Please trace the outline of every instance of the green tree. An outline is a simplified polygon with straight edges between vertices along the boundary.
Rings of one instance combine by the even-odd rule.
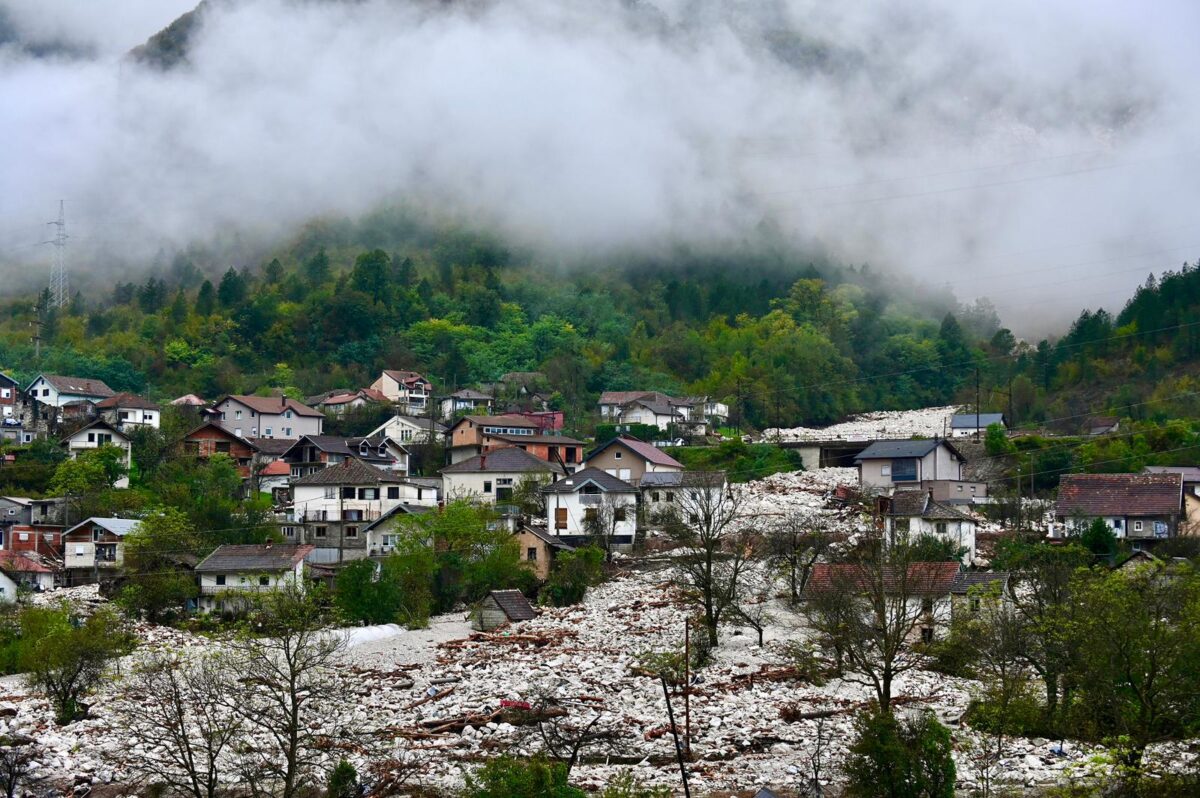
[[[859,716],[856,721],[857,737],[851,747],[843,769],[847,777],[846,795],[856,798],[953,798],[956,775],[950,732],[928,712],[915,720],[901,721],[888,712],[875,709]]]
[[[603,579],[605,554],[602,549],[593,546],[589,546],[558,554],[555,558],[548,578],[541,591],[541,601],[547,604],[558,607],[576,604],[582,601],[589,587],[599,584]]]
[[[217,290],[217,299],[222,307],[228,309],[236,308],[245,302],[248,290],[244,278],[235,268],[230,267],[223,275]]]
[[[65,602],[57,607],[27,608],[22,616],[22,636],[27,640],[21,664],[30,686],[44,695],[51,702],[57,723],[64,725],[86,715],[87,708],[82,701],[103,679],[110,663],[131,650],[133,638],[118,615],[107,608],[98,609],[82,622],[74,616],[69,605]]]
[[[987,453],[990,457],[995,457],[1010,454],[1016,452],[1016,446],[1008,437],[1003,425],[997,423],[987,426],[985,433],[985,446]]]
[[[206,317],[211,315],[215,312],[217,299],[214,287],[210,280],[206,279],[200,286],[195,304],[195,311],[198,316]]]
[[[335,586],[334,599],[337,607],[348,620],[371,624],[391,623],[395,621],[399,603],[398,587],[393,581],[382,576],[381,569],[375,561],[365,559],[351,562],[339,571]]]
[[[525,760],[505,755],[489,760],[475,772],[467,776],[463,798],[587,798],[583,791],[569,785],[567,765],[538,758]]]
[[[1111,562],[1117,552],[1118,542],[1115,534],[1103,518],[1096,518],[1080,533],[1079,542],[1086,548],[1099,560]]]
[[[104,445],[97,448],[82,452],[76,458],[64,461],[58,465],[49,486],[51,495],[65,498],[76,520],[95,514],[97,509],[103,506],[104,494],[112,490],[115,483],[128,472],[124,464],[125,451],[117,446]]]
[[[328,280],[330,275],[330,260],[323,246],[311,257],[304,264],[304,272],[307,277],[309,282],[314,286],[322,284]]]
[[[278,258],[273,258],[264,268],[264,278],[268,285],[277,285],[282,281],[284,273],[283,267]]]
[[[351,273],[351,281],[356,289],[370,296],[377,305],[383,303],[388,299],[390,260],[388,256],[383,250],[376,249],[361,254],[357,257]]]
[[[197,560],[201,549],[195,530],[184,513],[176,508],[160,507],[148,513],[124,539],[124,569],[126,580],[119,597],[120,603],[133,614],[144,613],[151,622],[159,622],[166,616],[186,613],[188,601],[198,594],[193,575],[188,564]]]

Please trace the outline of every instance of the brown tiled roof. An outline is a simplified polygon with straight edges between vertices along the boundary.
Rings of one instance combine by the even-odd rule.
[[[278,438],[266,438],[256,437],[245,439],[249,442],[264,455],[281,455],[288,451],[296,443],[296,439]]]
[[[311,545],[279,544],[248,544],[240,545],[226,544],[219,547],[196,566],[195,571],[199,573],[210,572],[271,572],[291,569],[315,548]]]
[[[908,564],[906,580],[904,573],[894,568],[884,568],[882,575],[885,593],[890,594],[905,592],[910,595],[937,596],[949,594],[962,566],[957,562],[919,562]],[[856,592],[867,592],[877,573],[874,569],[852,563],[830,564],[823,563],[814,565],[809,580],[804,590],[805,595],[833,592],[846,589]]]
[[[934,500],[926,490],[897,490],[891,498],[891,504],[889,515],[896,517],[919,517],[930,520],[958,521],[972,520],[970,516],[952,507]]]
[[[1059,516],[1068,517],[1077,515],[1084,517],[1115,516],[1154,516],[1178,514],[1182,508],[1182,476],[1178,474],[1124,474],[1068,474],[1061,478],[1056,512]]]
[[[525,596],[519,590],[493,590],[488,595],[493,599],[509,620],[514,621],[530,620],[536,617],[536,612]]]
[[[114,395],[114,391],[101,380],[43,373],[40,376],[52,385],[55,389],[61,393],[75,394],[93,397],[106,397]]]
[[[323,417],[322,413],[294,399],[283,397],[265,397],[245,395],[228,395],[214,404],[219,405],[227,399],[232,399],[252,409],[260,414],[273,415],[281,415],[286,409],[290,409],[299,416]]]
[[[464,415],[451,428],[464,420],[468,420],[479,426],[505,426],[529,428],[535,428],[539,426],[537,422],[518,414],[502,414],[498,415]]]
[[[0,571],[8,571],[20,573],[54,573],[54,569],[34,559],[35,555],[40,559],[40,555],[32,554],[28,556],[20,551],[0,551]]]
[[[96,403],[96,407],[102,409],[117,408],[158,409],[158,405],[148,399],[126,392],[116,394]]]
[[[483,455],[478,455],[448,466],[440,471],[444,474],[467,473],[553,472],[556,466],[521,449],[514,447],[505,447],[493,450]]]
[[[320,469],[293,482],[293,486],[324,485],[346,486],[353,485],[368,485],[382,483],[399,483],[404,481],[403,476],[371,466],[354,457],[350,457],[337,464]]]
[[[400,370],[384,370],[383,373],[401,384],[409,385],[425,379],[419,372]]]
[[[683,469],[683,464],[674,459],[657,447],[633,437],[624,435],[619,435],[588,454],[585,460],[590,460],[611,446],[618,443],[622,444],[647,461],[655,464]]]

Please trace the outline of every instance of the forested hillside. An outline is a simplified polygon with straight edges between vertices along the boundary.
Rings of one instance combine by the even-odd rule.
[[[1161,419],[1200,408],[1192,367],[1200,351],[1195,311],[1200,298],[1200,277],[1192,267],[1149,281],[1120,313],[1085,312],[1057,342],[1020,343],[985,303],[959,308],[946,295],[918,300],[920,290],[870,268],[815,262],[763,247],[738,252],[702,253],[680,250],[657,257],[606,256],[566,266],[512,246],[484,232],[422,223],[395,208],[361,219],[315,221],[261,264],[220,264],[200,248],[164,260],[145,283],[116,282],[108,296],[76,297],[68,308],[43,313],[41,357],[33,356],[38,298],[8,301],[0,330],[0,366],[25,380],[40,370],[100,377],[113,387],[165,399],[190,391],[203,396],[282,389],[299,396],[333,388],[367,385],[381,368],[414,368],[427,374],[441,389],[490,380],[510,371],[545,371],[565,407],[586,415],[601,390],[644,389],[712,395],[727,400],[745,423],[754,427],[826,423],[857,411],[975,401],[977,373],[984,408],[1007,410],[1010,402],[1018,425],[1111,410],[1114,414]]]

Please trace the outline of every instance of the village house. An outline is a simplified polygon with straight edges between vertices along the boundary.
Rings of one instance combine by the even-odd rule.
[[[446,421],[452,421],[458,414],[465,413],[488,415],[493,411],[494,402],[492,396],[470,389],[461,389],[440,399],[440,417]]]
[[[502,439],[509,439],[530,437],[538,434],[538,424],[516,413],[496,416],[481,416],[473,415],[463,416],[449,426],[445,434],[450,463],[454,464],[484,453],[488,448],[497,444]]]
[[[707,433],[707,421],[701,413],[694,413],[695,408],[691,400],[675,398],[657,391],[604,391],[599,400],[600,422],[624,427],[635,424],[654,426],[663,431],[673,430],[678,434],[691,434],[702,435]]]
[[[305,559],[313,550],[313,546],[303,545],[266,543],[262,544],[221,545],[195,567],[199,582],[198,610],[203,613],[219,612],[235,612],[244,607],[246,596],[278,589],[285,585],[304,590]]]
[[[627,550],[632,547],[637,526],[637,487],[598,468],[588,467],[541,489],[546,498],[548,532],[572,545],[586,543],[595,533],[610,536],[610,545],[616,550]]]
[[[1183,475],[1176,473],[1160,473],[1138,474],[1119,473],[1115,474],[1066,474],[1061,477],[1055,511],[1057,525],[1053,534],[1063,536],[1079,534],[1097,518],[1102,519],[1118,539],[1128,539],[1135,549],[1178,534],[1183,510]]]
[[[444,494],[447,499],[469,498],[489,503],[506,503],[511,501],[514,490],[524,482],[530,480],[541,483],[550,483],[555,473],[561,473],[555,465],[517,447],[506,447],[451,464],[441,470]]]
[[[160,427],[160,410],[157,404],[149,400],[131,393],[122,392],[96,402],[95,407],[102,418],[119,429],[126,430],[138,426],[144,426],[156,429]]]
[[[442,438],[446,433],[446,427],[431,418],[403,415],[397,414],[370,432],[368,437],[387,436],[403,445],[412,444],[425,444]]]
[[[19,383],[7,374],[0,372],[0,419],[6,420],[14,418],[17,414],[16,410],[21,389]]]
[[[937,502],[927,490],[895,490],[891,498],[883,498],[885,533],[889,540],[906,540],[910,542],[924,535],[933,536],[965,550],[962,556],[962,562],[967,565],[973,564],[976,556],[976,519],[952,506]]]
[[[521,526],[514,533],[519,549],[522,562],[532,569],[538,580],[545,581],[549,576],[550,570],[558,553],[573,550],[573,546],[539,528],[530,526]]]
[[[94,450],[104,446],[116,447],[121,453],[120,461],[127,473],[131,466],[131,442],[127,436],[105,421],[97,420],[85,426],[63,439],[60,443],[66,449],[69,459],[75,460],[81,453]],[[127,488],[130,483],[126,474],[113,483],[115,488]]]
[[[61,556],[61,535],[64,528],[58,524],[35,524],[35,509],[37,505],[36,500],[20,497],[0,497],[0,550],[10,551],[57,557]]]
[[[239,474],[244,480],[252,475],[253,460],[258,449],[254,444],[220,425],[209,422],[196,427],[184,436],[182,440],[183,451],[187,455],[201,459],[207,459],[218,454],[229,457],[235,464]]]
[[[310,556],[315,563],[332,563],[367,557],[366,525],[382,517],[389,510],[402,503],[435,506],[438,500],[437,490],[409,482],[403,475],[373,467],[353,457],[339,463],[313,472],[292,482],[292,506],[282,531],[288,539],[303,537],[298,542],[312,543],[316,548]]]
[[[10,603],[16,601],[20,591],[45,592],[55,588],[57,580],[57,570],[53,561],[48,558],[32,553],[8,551],[0,551],[0,602]]]
[[[472,628],[479,631],[489,631],[508,623],[530,620],[536,617],[536,612],[525,596],[519,590],[493,590],[483,598],[472,613]]]
[[[1003,413],[957,413],[950,418],[950,437],[978,437],[984,434],[989,426],[997,423],[1007,431],[1009,423]]]
[[[706,491],[711,494],[712,506],[716,506],[716,502],[726,487],[726,475],[721,472],[662,471],[645,473],[637,483],[645,520],[652,522],[675,510],[679,503],[681,494],[694,494],[699,491]]]
[[[369,387],[385,396],[389,401],[394,403],[402,413],[420,415],[426,411],[432,390],[432,384],[417,372],[398,370],[383,370],[381,376]]]
[[[966,480],[923,480],[916,486],[928,492],[935,501],[947,504],[958,505],[969,505],[988,497],[988,483]]]
[[[913,562],[903,569],[885,566],[878,570],[849,563],[818,563],[813,566],[802,594],[802,600],[809,601],[821,596],[873,596],[880,592],[887,597],[903,597],[909,618],[915,619],[913,634],[924,642],[931,642],[945,633],[953,614],[952,590],[962,568],[958,562]]]
[[[372,466],[402,475],[408,474],[408,450],[387,436],[363,438],[345,438],[323,435],[305,435],[298,440],[279,457],[290,466],[292,476],[298,478],[350,459],[357,459]]]
[[[95,583],[103,578],[112,579],[123,564],[123,543],[126,536],[138,527],[140,521],[133,519],[91,517],[66,530],[63,535],[63,549],[66,584],[70,586]]]
[[[257,492],[269,494],[276,505],[289,503],[290,495],[290,485],[292,478],[291,466],[282,460],[277,460],[264,465],[255,475]]]
[[[297,439],[305,435],[320,435],[323,427],[324,414],[291,398],[283,397],[265,397],[241,395],[227,395],[216,402],[214,408],[219,415],[215,422],[243,438]]]
[[[401,502],[387,511],[378,519],[366,526],[364,532],[366,536],[368,557],[379,557],[386,556],[394,552],[401,536],[400,522],[403,518],[420,515],[434,511],[434,507],[427,505],[420,505]]]
[[[596,468],[633,485],[638,485],[646,473],[681,472],[685,466],[658,448],[631,436],[622,434],[615,437],[593,450],[585,459],[585,465],[589,468]]]
[[[32,521],[32,502],[29,498],[2,496],[0,500],[0,548],[4,547],[8,541],[6,533],[13,525],[29,525]]]
[[[26,390],[27,394],[42,404],[55,408],[59,408],[76,401],[86,400],[94,403],[112,396],[116,393],[101,380],[41,373],[33,380]]]
[[[339,389],[327,392],[306,399],[306,404],[324,413],[336,416],[341,416],[350,411],[355,410],[374,404],[387,404],[390,400],[381,392],[368,387],[359,390]]]
[[[960,571],[951,587],[952,617],[959,617],[965,614],[979,613],[987,601],[1011,602],[1010,574],[1006,572],[982,572]]]
[[[1143,469],[1143,473],[1158,474],[1177,474],[1181,476],[1183,485],[1183,498],[1182,515],[1177,533],[1182,536],[1189,536],[1200,535],[1200,467],[1188,466],[1148,466]]]
[[[865,489],[886,490],[896,487],[911,487],[927,480],[962,480],[965,460],[959,451],[945,439],[925,439],[876,441],[859,453],[855,460],[860,476],[860,486]]]

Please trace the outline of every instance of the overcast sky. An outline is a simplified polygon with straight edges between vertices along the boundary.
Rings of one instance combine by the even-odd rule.
[[[360,213],[387,199],[404,198],[476,221],[566,256],[611,248],[739,243],[771,229],[795,244],[952,288],[964,302],[986,294],[1019,332],[1039,333],[1089,307],[1118,305],[1147,274],[1200,258],[1197,87],[1200,4],[1159,0],[1151,4],[1044,0],[838,3],[776,0],[577,0],[440,3],[376,0],[352,3],[245,0],[217,3],[195,43],[190,67],[164,75],[131,64],[121,56],[192,5],[178,0],[0,0],[19,42],[0,51],[0,272],[22,276],[49,259],[38,239],[64,197],[80,260],[100,245],[143,256],[216,235],[281,236],[317,213]],[[70,43],[75,55],[49,57],[27,44]]]

